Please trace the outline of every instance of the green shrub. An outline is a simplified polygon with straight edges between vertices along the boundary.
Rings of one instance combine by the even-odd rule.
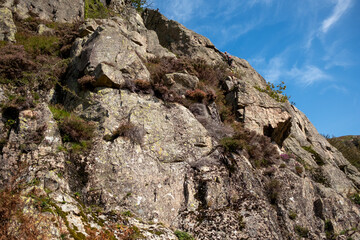
[[[20,111],[25,109],[34,108],[41,99],[48,95],[47,92],[59,82],[66,70],[68,61],[60,58],[64,56],[61,50],[64,45],[71,45],[76,35],[74,26],[67,24],[59,24],[58,30],[54,31],[53,35],[37,35],[37,26],[44,21],[37,18],[29,18],[25,20],[21,20],[14,16],[15,23],[17,28],[17,32],[16,36],[17,40],[17,44],[9,44],[0,48],[0,84],[6,85],[8,100],[5,104],[17,107]]]
[[[288,215],[291,220],[295,220],[297,217],[297,213],[293,211],[289,211]]]
[[[295,165],[295,170],[298,175],[301,175],[303,172],[303,168],[298,164]]]
[[[265,190],[269,200],[271,204],[276,204],[278,200],[278,198],[281,188],[280,182],[279,181],[275,179],[271,179],[265,186]]]
[[[295,225],[294,227],[294,231],[301,237],[306,238],[308,237],[309,231],[307,228],[299,226],[300,225]]]
[[[73,113],[67,112],[62,106],[56,105],[58,106],[48,106],[52,112],[54,117],[58,124],[60,132],[62,136],[62,140],[65,142],[69,142],[80,143],[80,145],[73,146],[75,149],[81,147],[87,146],[89,145],[87,141],[89,141],[92,139],[95,129],[94,123],[86,121],[77,116]]]
[[[6,46],[10,43],[7,41],[2,41],[1,39],[0,43],[0,47]]]
[[[121,215],[127,217],[132,217],[135,215],[130,211],[128,210],[123,212],[122,211]]]
[[[334,228],[332,223],[331,220],[326,220],[325,223],[324,228],[326,235],[326,239],[331,240],[337,239],[336,238],[334,231]]]
[[[356,193],[349,195],[350,200],[355,203],[359,205],[360,205],[360,194],[359,193]]]
[[[56,36],[40,35],[31,35],[23,33],[22,34],[21,32],[16,34],[16,38],[17,44],[23,45],[26,51],[29,53],[37,55],[42,54],[52,55],[54,56],[59,55],[60,47],[60,38]]]
[[[142,12],[144,9],[145,6],[146,8],[147,0],[130,0],[131,4],[138,12]]]
[[[99,0],[85,0],[84,4],[85,8],[84,11],[84,15],[85,19],[90,18],[98,18],[102,19],[107,18],[110,16],[109,11]]]
[[[57,106],[50,105],[49,108],[51,111],[55,120],[61,120],[65,118],[70,117],[71,113],[67,111],[62,107],[59,105],[55,105]]]
[[[236,124],[232,126],[234,127],[235,133],[232,137],[226,137],[220,140],[220,145],[223,146],[226,152],[236,152],[242,150],[242,154],[244,154],[256,168],[267,167],[273,164],[280,157],[277,151],[275,146],[271,142],[271,141],[268,137],[258,134],[254,131],[251,131],[242,127],[241,124]]]
[[[261,92],[267,93],[268,95],[274,99],[279,102],[286,102],[290,97],[286,95],[287,94],[282,95],[284,90],[286,89],[286,85],[285,87],[284,82],[282,82],[275,87],[273,83],[268,82],[266,88],[264,89],[258,86],[254,86],[254,88]]]
[[[193,237],[188,233],[178,230],[177,229],[174,233],[177,237],[180,240],[195,240],[194,237]]]
[[[224,137],[224,138],[220,140],[220,145],[224,147],[227,152],[237,152],[237,151],[242,149],[243,147],[242,143],[240,139],[237,139],[233,137]]]
[[[81,140],[80,142],[76,142],[71,144],[71,148],[69,150],[73,153],[81,153],[90,149],[91,149],[92,145],[92,142],[89,140],[85,141],[87,140]]]
[[[360,171],[360,136],[347,136],[339,137],[335,138],[335,137],[331,138],[330,139],[328,135],[328,142],[340,151],[348,161]]]
[[[323,185],[327,187],[331,187],[331,185],[328,179],[324,174],[323,170],[319,167],[320,168],[312,169],[311,170],[311,176],[314,181]]]
[[[320,155],[321,154],[319,154],[310,146],[302,146],[303,149],[312,154],[312,156],[313,156],[316,163],[321,166],[325,164],[325,163]]]

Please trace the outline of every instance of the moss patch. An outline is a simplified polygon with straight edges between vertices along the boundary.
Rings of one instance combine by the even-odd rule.
[[[177,229],[174,233],[177,237],[180,240],[195,240],[195,238],[189,234],[189,233],[178,230]]]
[[[325,163],[321,156],[310,146],[302,146],[303,149],[312,154],[313,157],[316,163],[321,166],[325,164]]]

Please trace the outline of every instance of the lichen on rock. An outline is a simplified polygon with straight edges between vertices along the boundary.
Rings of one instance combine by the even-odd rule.
[[[300,237],[323,239],[338,234],[339,238],[359,238],[360,209],[357,200],[360,184],[360,174],[315,128],[303,113],[287,101],[280,102],[256,88],[265,89],[267,83],[250,65],[246,60],[235,57],[232,68],[228,68],[220,51],[206,38],[165,17],[155,10],[145,10],[141,17],[134,9],[124,6],[122,1],[101,1],[104,6],[115,6],[116,16],[103,19],[87,19],[80,28],[72,45],[66,73],[57,78],[50,90],[43,90],[31,105],[21,104],[32,89],[21,90],[15,101],[9,84],[5,81],[0,88],[0,100],[3,104],[1,114],[0,193],[12,200],[11,191],[25,203],[18,201],[13,207],[25,206],[23,211],[18,211],[20,217],[31,215],[43,220],[38,229],[50,239],[70,238],[79,239],[115,238],[120,239],[176,239],[180,237],[199,239],[296,239]],[[56,3],[25,1],[12,10],[25,17],[31,10],[46,20],[71,21],[83,16],[83,1],[71,3],[61,1]],[[170,101],[158,94],[159,89],[178,96]],[[194,68],[194,62],[204,69],[217,69],[200,73]],[[84,129],[89,131],[85,140],[77,137]],[[154,82],[154,67],[163,67]],[[0,198],[0,210],[8,203]],[[204,73],[218,74],[215,78]]]

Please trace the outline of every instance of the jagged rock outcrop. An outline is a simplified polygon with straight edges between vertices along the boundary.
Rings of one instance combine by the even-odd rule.
[[[24,19],[33,15],[45,20],[60,22],[70,22],[77,21],[83,19],[84,15],[84,1],[80,0],[64,0],[50,1],[52,2],[47,1],[27,0],[23,0],[21,1],[14,1],[15,11],[20,17]]]
[[[233,73],[220,81],[218,90],[236,118],[234,128],[242,124],[246,130],[237,134],[244,137],[238,143],[233,129],[222,122],[219,103],[213,100],[186,103],[166,102],[150,89],[140,92],[136,83],[149,88],[154,87],[148,59],[183,56],[196,59],[203,58],[207,64],[224,64],[223,56],[208,39],[163,16],[158,11],[146,10],[141,17],[133,8],[121,11],[122,16],[87,20],[79,29],[80,35],[71,48],[71,61],[64,77],[55,89],[33,109],[19,109],[12,105],[6,105],[1,112],[1,138],[7,140],[1,143],[0,170],[0,187],[13,180],[26,183],[21,193],[27,200],[27,211],[39,218],[45,218],[49,231],[42,230],[50,239],[60,239],[63,232],[69,232],[69,237],[92,237],[96,233],[100,235],[109,229],[119,240],[128,234],[138,238],[155,239],[176,239],[175,229],[189,232],[197,239],[296,239],[300,237],[311,239],[334,239],[359,238],[360,209],[349,196],[357,196],[360,185],[360,174],[343,156],[320,135],[304,114],[286,100],[282,101],[265,91],[267,83],[245,60],[235,57],[231,69]],[[91,148],[79,153],[72,149],[69,137],[62,135],[61,122],[49,108],[50,102],[51,98],[51,104],[60,104],[94,126],[95,130]],[[204,81],[185,71],[165,73],[162,79],[167,91],[175,91],[184,101],[187,90],[196,90]],[[66,15],[44,15],[45,19],[60,21],[79,17],[78,2]],[[48,6],[57,9],[56,13],[66,11],[69,5],[61,7],[60,2],[42,6],[46,1],[32,5],[37,13],[49,12]],[[0,87],[0,100],[6,102],[9,97]],[[20,6],[31,6],[30,1],[23,1]],[[58,222],[51,220],[51,216],[57,216]],[[241,144],[237,149],[231,144]],[[20,177],[16,175],[23,166]]]
[[[94,74],[96,78],[96,87],[111,87],[116,88],[123,87],[126,81],[132,81],[138,79],[149,81],[150,75],[145,65],[145,59],[148,57],[160,56],[158,57],[169,56],[175,56],[159,45],[156,35],[153,31],[147,30],[142,22],[141,17],[133,12],[128,19],[123,19],[118,17],[106,20],[91,20],[87,21],[82,29],[89,34],[81,39],[77,40],[73,49],[74,61],[73,65],[76,69],[71,72],[72,76],[75,80],[85,74]]]
[[[12,13],[10,9],[6,7],[0,7],[0,41],[4,41],[15,42],[15,39],[16,27],[13,21],[13,17]]]
[[[190,57],[195,59],[197,58],[201,58],[213,63],[218,61],[222,61],[223,57],[221,52],[216,49],[209,39],[190,30],[185,28],[184,26],[177,22],[172,20],[169,20],[159,12],[155,10],[146,9],[143,14],[144,22],[145,26],[149,29],[154,30],[157,34],[161,45],[177,55]]]

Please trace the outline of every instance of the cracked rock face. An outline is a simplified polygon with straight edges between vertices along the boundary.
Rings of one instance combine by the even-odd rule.
[[[84,2],[81,0],[58,0],[49,2],[44,0],[24,0],[20,1],[16,4],[15,11],[20,17],[24,19],[30,16],[30,13],[35,15],[42,19],[51,21],[62,22],[72,22],[83,19],[84,15]]]
[[[185,56],[190,57],[195,59],[200,58],[205,59],[207,62],[212,63],[222,61],[223,57],[221,52],[215,48],[209,39],[190,30],[185,28],[185,27],[177,22],[168,19],[157,11],[148,9],[143,13],[144,22],[145,26],[149,29],[154,30],[157,34],[161,45],[176,54],[180,56]]]
[[[203,155],[210,151],[212,147],[212,142],[205,129],[194,117],[189,110],[177,104],[167,107],[161,102],[151,97],[142,97],[122,91],[105,89],[93,94],[93,99],[99,102],[102,107],[109,113],[102,126],[105,134],[114,132],[124,119],[143,129],[145,134],[141,144],[132,143],[129,139],[119,137],[112,142],[107,142],[101,139],[97,140],[97,144],[93,151],[88,157],[90,162],[87,171],[90,177],[89,183],[86,187],[89,192],[88,201],[100,204],[112,209],[116,209],[122,206],[150,220],[171,224],[184,204],[184,184],[190,163],[194,162]],[[192,201],[187,204],[196,206],[197,204],[193,197],[195,190],[190,188],[186,191],[192,192]]]
[[[178,239],[173,230],[178,229],[190,233],[197,239],[297,239],[301,235],[308,239],[327,239],[330,231],[338,234],[345,232],[338,239],[359,238],[360,208],[349,199],[348,195],[359,191],[360,174],[345,158],[320,135],[304,114],[287,101],[279,102],[258,89],[266,89],[266,82],[249,64],[246,60],[234,57],[232,69],[235,76],[228,76],[222,84],[227,104],[231,105],[238,122],[242,122],[245,128],[256,132],[255,138],[264,135],[271,140],[275,150],[281,155],[269,166],[257,166],[243,150],[251,147],[247,141],[238,151],[227,152],[220,145],[222,138],[233,135],[233,129],[221,123],[217,104],[193,103],[186,107],[177,103],[164,102],[152,94],[136,93],[129,86],[138,79],[151,84],[150,74],[147,68],[147,59],[155,57],[168,57],[185,56],[191,58],[204,58],[208,64],[224,62],[223,56],[209,40],[152,10],[145,11],[142,17],[133,10],[127,9],[118,18],[87,20],[80,29],[80,37],[73,44],[70,64],[61,90],[56,89],[51,103],[60,103],[84,119],[95,122],[96,132],[91,151],[76,155],[62,150],[64,145],[57,123],[48,107],[49,102],[40,103],[36,108],[20,111],[10,107],[1,112],[1,138],[6,138],[0,159],[0,186],[5,186],[22,163],[26,163],[26,175],[19,177],[27,183],[24,193],[30,201],[37,201],[30,196],[35,193],[46,198],[41,200],[49,205],[52,212],[42,213],[31,207],[28,211],[37,216],[58,216],[60,225],[49,224],[49,239],[59,239],[65,229],[75,229],[86,237],[90,234],[87,229],[109,229],[116,224],[120,225],[116,230],[119,235],[127,223],[139,229],[139,234],[148,239]],[[36,3],[25,1],[19,5],[19,9],[32,7],[47,19],[74,19],[79,16],[77,10],[81,3],[65,4],[61,1],[43,6],[44,0]],[[186,73],[178,72],[166,74],[163,80],[170,89],[182,94],[199,86],[199,79]],[[93,77],[92,89],[81,88],[78,79],[88,75]],[[7,97],[4,90],[0,87],[0,101],[6,101]],[[48,7],[57,8],[56,15],[49,14]],[[9,119],[17,119],[11,127],[6,124]],[[68,10],[69,16],[57,15]],[[96,215],[94,209],[101,208]]]

